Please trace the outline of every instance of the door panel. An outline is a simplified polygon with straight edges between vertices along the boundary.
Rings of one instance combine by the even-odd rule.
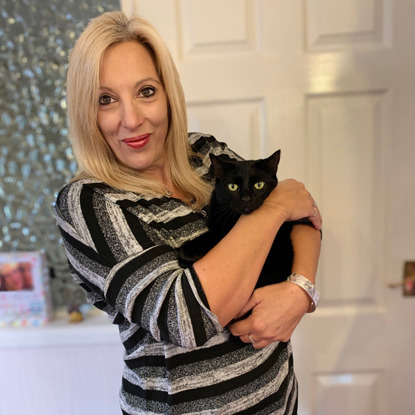
[[[209,132],[218,138],[224,140],[226,136],[231,138],[226,141],[229,147],[245,157],[260,158],[264,152],[265,104],[261,99],[247,99],[230,102],[217,102],[211,101],[204,103],[195,103],[189,106],[188,110],[189,126],[189,131],[194,131]]]
[[[377,206],[384,206],[385,192],[384,173],[386,169],[385,160],[385,141],[381,133],[383,129],[385,106],[389,105],[385,93],[370,93],[340,94],[309,97],[307,102],[308,118],[308,184],[319,196],[319,203],[325,217],[324,251],[319,264],[319,284],[326,305],[342,306],[347,305],[382,307],[383,282],[378,277],[382,271],[378,260],[385,257],[383,234],[380,230],[385,222],[384,209]]]

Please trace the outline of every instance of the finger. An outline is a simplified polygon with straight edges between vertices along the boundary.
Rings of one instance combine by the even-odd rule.
[[[311,216],[308,218],[311,222],[316,230],[321,230],[322,228],[322,219],[320,214],[315,215],[317,216]]]
[[[252,348],[253,347],[256,349],[261,349],[267,346],[273,342],[259,341],[257,342],[252,344]]]
[[[253,344],[257,343],[257,340],[255,340],[255,334],[246,334],[238,337],[242,340],[242,342],[246,343],[250,344],[249,343]]]
[[[257,341],[253,343],[252,342],[252,347],[254,347],[256,349],[260,349],[264,348],[270,344],[274,343],[276,341],[273,339],[261,339]]]
[[[247,334],[249,335],[244,335],[240,336],[241,341],[248,344],[250,343],[255,348],[256,348],[260,349],[273,342],[273,339],[259,339],[257,335],[255,334]]]
[[[248,301],[238,313],[235,317],[235,319],[239,319],[244,316],[250,311],[254,308],[257,303],[251,297]]]
[[[243,336],[245,335],[247,339],[248,334],[253,332],[254,330],[252,329],[251,320],[252,319],[249,318],[231,323],[228,326],[228,328],[233,335],[238,337]]]
[[[312,201],[312,207],[314,211],[312,215],[309,216],[309,218],[313,225],[317,230],[321,230],[322,224],[322,217],[317,204],[310,194],[310,197]]]

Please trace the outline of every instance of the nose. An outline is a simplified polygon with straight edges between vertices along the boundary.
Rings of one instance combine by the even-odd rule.
[[[124,127],[130,130],[134,130],[141,125],[144,121],[145,117],[143,109],[138,103],[131,100],[123,103],[121,110],[121,122]]]

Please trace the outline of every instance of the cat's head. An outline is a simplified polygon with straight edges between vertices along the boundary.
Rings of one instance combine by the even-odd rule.
[[[214,191],[217,202],[224,205],[226,204],[231,210],[237,214],[249,214],[260,206],[266,198],[277,185],[278,180],[276,175],[280,158],[280,149],[266,159],[237,161],[231,159],[227,156],[220,156],[210,155],[212,166],[212,171],[216,181]]]

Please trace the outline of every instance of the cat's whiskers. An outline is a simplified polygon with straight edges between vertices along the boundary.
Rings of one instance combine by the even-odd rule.
[[[213,214],[213,217],[216,219],[220,219],[229,218],[233,217],[238,216],[231,208],[229,205],[224,203],[225,204],[220,204],[216,210]]]
[[[211,218],[214,222],[222,225],[220,231],[225,233],[229,230],[228,228],[233,226],[236,221],[240,215],[233,210],[227,203],[223,203],[217,205],[214,213]],[[219,229],[216,230],[219,231]]]

